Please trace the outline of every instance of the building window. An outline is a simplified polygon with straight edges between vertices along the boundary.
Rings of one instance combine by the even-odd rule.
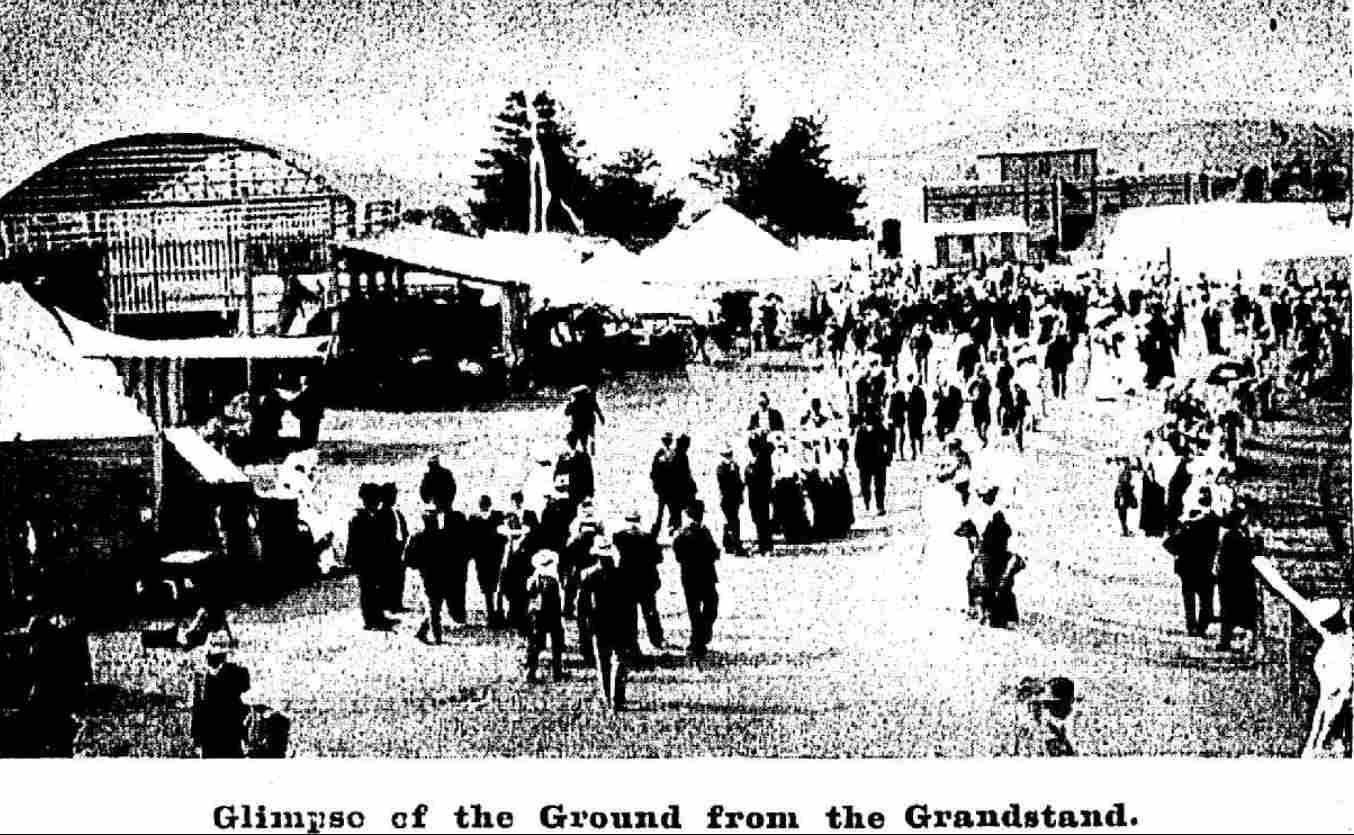
[[[963,207],[962,214],[962,219],[966,221],[972,221],[976,219],[977,211],[976,203],[970,202]]]
[[[1076,179],[1080,179],[1083,175],[1082,154],[1075,154],[1073,157],[1073,177]]]
[[[963,235],[958,238],[961,253],[966,256],[971,256],[974,251],[974,236],[970,235]]]
[[[1038,171],[1041,178],[1046,178],[1050,176],[1051,167],[1049,158],[1045,156],[1039,159]]]

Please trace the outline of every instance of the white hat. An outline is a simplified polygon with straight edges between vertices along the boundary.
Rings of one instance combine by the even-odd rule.
[[[559,559],[558,554],[552,550],[544,549],[537,552],[532,558],[533,569],[544,570],[557,567]]]
[[[1338,599],[1332,598],[1320,598],[1312,602],[1312,609],[1313,613],[1316,617],[1318,625],[1332,618],[1339,616],[1342,612],[1342,605]]]

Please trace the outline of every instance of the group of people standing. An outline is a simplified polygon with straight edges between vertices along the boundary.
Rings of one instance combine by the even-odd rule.
[[[651,649],[659,653],[669,647],[657,605],[664,551],[658,537],[665,513],[691,624],[687,653],[694,659],[707,655],[719,606],[717,562],[722,554],[707,526],[685,456],[688,440],[664,436],[664,453],[654,459],[655,485],[663,487],[652,526],[645,526],[639,509],[631,509],[617,528],[609,531],[595,500],[592,464],[597,423],[605,420],[590,391],[576,389],[564,411],[569,424],[564,451],[557,457],[543,448],[522,489],[512,492],[507,509],[497,510],[490,495],[482,495],[468,514],[456,509],[456,477],[433,455],[421,480],[419,495],[425,507],[420,528],[410,535],[397,506],[394,485],[363,484],[358,492],[362,505],[349,523],[348,562],[358,575],[363,623],[368,630],[391,630],[404,608],[404,578],[407,568],[418,572],[428,608],[414,636],[430,645],[444,642],[443,610],[458,627],[467,623],[466,590],[472,564],[488,628],[516,631],[525,642],[525,679],[537,682],[541,654],[548,650],[552,678],[564,679],[565,621],[576,621],[576,647],[583,662],[595,669],[607,705],[624,709],[627,672],[646,662],[638,637],[641,620]]]

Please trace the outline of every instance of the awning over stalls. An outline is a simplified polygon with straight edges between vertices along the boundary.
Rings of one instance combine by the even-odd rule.
[[[395,262],[408,268],[468,281],[499,285],[527,284],[532,272],[532,259],[513,248],[491,240],[439,231],[416,226],[407,226],[372,237],[341,241],[338,245],[339,253],[355,253]]]
[[[61,318],[71,336],[77,353],[85,358],[116,359],[209,359],[298,360],[324,358],[329,337],[287,337],[269,336],[247,337],[208,337],[185,339],[141,339],[104,331],[63,312]]]

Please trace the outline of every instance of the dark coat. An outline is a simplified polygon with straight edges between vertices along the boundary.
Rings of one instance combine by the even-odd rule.
[[[420,484],[420,497],[423,502],[437,506],[448,506],[453,503],[457,492],[457,485],[454,475],[447,469],[439,465],[431,466],[425,473]]]
[[[612,536],[618,557],[618,568],[632,591],[636,593],[652,593],[662,586],[658,567],[663,561],[662,551],[653,535],[636,527],[628,527],[617,532]]]
[[[681,568],[683,586],[702,585],[715,585],[718,581],[716,565],[721,553],[709,529],[702,524],[688,523],[680,529],[674,538],[672,546],[675,558]]]
[[[738,464],[731,459],[721,461],[716,470],[716,477],[719,490],[721,507],[730,508],[736,508],[742,505],[743,501],[744,481]]]
[[[761,414],[760,410],[756,410],[751,414],[748,425],[748,431],[763,430],[771,432],[784,431],[785,426],[783,418],[780,412],[774,408],[768,408],[768,426],[761,426]]]
[[[906,406],[906,421],[910,436],[921,436],[927,412],[927,400],[924,390],[918,385],[914,385],[907,397]]]
[[[379,512],[369,513],[363,508],[353,516],[349,524],[347,546],[347,563],[360,573],[383,569],[392,558],[397,556],[399,545],[395,518],[390,514]]]

